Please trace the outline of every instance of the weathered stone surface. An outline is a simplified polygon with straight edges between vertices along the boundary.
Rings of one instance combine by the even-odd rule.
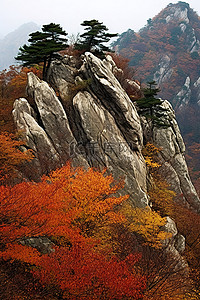
[[[13,113],[14,119],[18,130],[22,131],[23,135],[27,142],[27,146],[33,150],[36,157],[30,165],[32,169],[37,170],[34,172],[30,172],[30,178],[33,179],[38,180],[42,174],[49,172],[51,170],[63,165],[67,161],[72,159],[71,154],[71,145],[75,144],[75,139],[71,131],[66,114],[61,104],[52,88],[45,82],[36,77],[33,73],[28,73],[28,85],[27,92],[34,100],[37,107],[37,113],[31,108],[26,99],[20,99],[15,101]],[[72,165],[76,166],[81,165],[87,167],[88,163],[80,153],[73,158]]]
[[[54,245],[53,243],[49,238],[41,236],[42,237],[37,237],[25,238],[20,241],[20,244],[28,246],[30,246],[37,249],[37,250],[43,254],[49,254],[56,251],[55,250],[53,247]]]
[[[171,235],[171,237],[165,240],[163,243],[166,253],[168,253],[171,257],[172,258],[171,262],[171,266],[173,269],[173,273],[174,271],[181,272],[179,271],[184,271],[184,273],[188,273],[189,271],[188,265],[186,261],[180,255],[180,253],[183,253],[185,249],[185,239],[182,235],[178,233],[177,228],[175,223],[171,218],[167,217],[166,218],[166,223],[164,227],[162,228],[163,230]]]
[[[162,229],[166,232],[168,232],[171,236],[170,238],[165,240],[164,242],[166,246],[169,246],[170,244],[170,249],[173,250],[174,250],[174,247],[178,252],[182,253],[185,249],[185,238],[180,234],[179,234],[175,223],[170,217],[166,217],[166,222],[165,226]]]
[[[164,101],[162,105],[164,108],[168,110],[164,119],[168,121],[171,126],[166,128],[160,127],[154,127],[152,134],[152,140],[154,144],[161,148],[160,156],[161,164],[161,171],[172,188],[178,196],[183,196],[183,201],[185,200],[189,205],[199,211],[200,211],[200,201],[194,187],[192,183],[189,175],[187,166],[184,155],[185,151],[185,146],[176,121],[174,112],[171,106],[168,101]]]
[[[175,239],[175,243],[174,245],[178,252],[182,254],[184,252],[185,248],[185,237],[183,235],[179,234],[177,234]]]
[[[132,150],[141,150],[143,142],[143,135],[139,117],[135,108],[133,104],[128,96],[123,89],[118,81],[115,77],[110,68],[107,67],[109,61],[102,61],[90,53],[86,53],[84,59],[83,65],[81,71],[87,79],[91,79],[91,89],[99,99],[104,107],[107,109],[114,118],[117,125],[121,131],[125,138],[128,143],[131,143]]]
[[[171,75],[173,74],[173,70],[170,65],[171,61],[169,56],[168,55],[164,55],[160,60],[158,67],[158,69],[155,73],[154,75],[154,79],[158,84],[159,85],[164,82],[170,79]]]
[[[178,20],[182,33],[184,33],[187,29],[187,36],[185,42],[188,46],[188,50],[192,53],[197,51],[198,53],[200,44],[195,34],[195,30],[191,27],[190,23],[191,19],[190,14],[190,8],[188,4],[186,3],[180,3],[179,7],[179,3],[174,5],[169,3],[168,8],[168,14],[165,19],[167,23],[168,23],[174,20],[176,23]]]
[[[59,100],[54,91],[46,82],[42,81],[36,77],[33,73],[28,73],[28,86],[27,91],[29,95],[33,98],[36,104],[39,113],[39,117],[44,128],[46,133],[51,141],[51,142],[58,153],[59,153],[60,159],[63,163],[70,158],[70,146],[74,141],[74,137],[70,129],[68,121],[67,116],[62,105]]]
[[[56,85],[57,89],[63,93],[60,94],[63,103],[68,96],[68,88],[62,89],[63,85],[69,87],[72,82],[77,86],[86,79],[90,82],[88,92],[77,92],[71,104],[70,113],[68,113],[71,127],[76,140],[72,143],[71,152],[73,159],[81,153],[86,159],[90,166],[101,167],[107,167],[117,179],[122,175],[126,181],[125,193],[130,193],[133,204],[140,206],[146,206],[148,201],[145,193],[146,189],[146,168],[144,160],[140,152],[142,145],[142,132],[139,118],[134,106],[125,92],[113,74],[119,71],[110,56],[103,62],[88,52],[83,59],[83,64],[78,77],[76,72],[68,74],[70,69],[66,65],[66,74],[64,74],[63,68],[63,58],[61,62],[54,62],[49,73],[49,77],[51,84]],[[102,89],[100,80],[102,76],[94,78],[87,74],[86,65],[88,66],[87,57],[90,57],[90,66],[95,77],[97,75],[96,70],[105,74],[104,86],[108,85],[107,98],[112,97],[113,105],[118,111],[118,118],[112,114],[112,109],[105,109],[104,102],[94,90],[98,89]],[[120,113],[125,124],[119,125],[118,119],[121,121]],[[129,123],[128,129],[125,125]],[[127,133],[125,138],[123,132]],[[128,133],[129,130],[129,138],[127,141]],[[138,150],[133,152],[131,149]],[[68,61],[66,57],[64,61]],[[61,76],[62,82],[60,80]]]
[[[51,65],[51,67],[49,71],[47,76],[48,82],[50,82],[52,86],[56,88],[59,92],[61,97],[64,98],[68,95],[70,89],[70,85],[74,84],[74,79],[78,72],[76,60],[72,57],[70,56],[66,56],[62,57],[61,55],[60,59],[54,60]]]
[[[113,174],[115,178],[125,177],[126,186],[123,192],[131,195],[130,197],[133,204],[139,207],[145,207],[148,203],[147,197],[145,193],[146,191],[146,168],[144,159],[139,151],[132,151],[132,150],[117,126],[113,117],[101,104],[98,98],[93,97],[87,92],[79,92],[73,99],[74,108],[77,112],[79,116],[79,120],[85,139],[85,146],[87,153],[87,159],[91,166],[106,167]]]
[[[166,16],[166,21],[167,23],[171,21],[173,19],[177,20],[178,19],[185,22],[187,24],[189,23],[188,12],[188,8],[184,8],[176,7],[172,5],[171,4],[171,8],[169,4],[169,13],[167,17]]]
[[[199,107],[200,105],[200,76],[197,81],[194,83],[194,87],[196,92],[197,98],[197,103]]]
[[[183,86],[181,89],[174,98],[173,100],[174,106],[177,112],[178,111],[188,107],[189,102],[190,103],[192,91],[191,90],[191,80],[189,76],[188,75]]]
[[[26,99],[20,98],[15,101],[14,105],[13,116],[18,130],[26,141],[28,147],[32,149],[35,156],[34,161],[30,164],[30,168],[35,168],[33,169],[37,171],[32,173],[29,169],[30,179],[34,179],[38,180],[42,174],[47,172],[59,165],[59,156],[53,145],[49,139],[44,129],[39,125],[34,117],[35,114]]]

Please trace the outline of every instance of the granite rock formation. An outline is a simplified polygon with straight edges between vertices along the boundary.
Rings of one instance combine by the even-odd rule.
[[[41,175],[56,167],[63,165],[66,161],[70,160],[74,166],[81,165],[86,168],[88,167],[107,168],[108,172],[112,172],[115,178],[124,177],[126,184],[124,192],[130,194],[133,205],[144,207],[148,205],[147,188],[147,173],[145,161],[142,155],[143,139],[151,141],[161,148],[160,158],[163,170],[172,188],[178,194],[183,194],[185,201],[199,211],[200,206],[198,197],[190,180],[184,156],[185,147],[171,105],[165,100],[162,105],[167,109],[164,117],[171,126],[164,128],[153,127],[139,117],[136,108],[114,75],[117,67],[109,55],[102,61],[90,53],[86,53],[80,60],[67,56],[61,57],[52,63],[48,76],[48,83],[41,80],[32,73],[28,74],[27,94],[34,100],[34,108],[32,108],[26,99],[19,99],[15,101],[13,115],[18,130],[22,131],[28,147],[34,150],[35,156],[31,166],[38,170],[29,174],[30,179],[39,180]]]
[[[114,74],[119,71],[110,56],[102,61],[90,53],[86,53],[81,59],[65,56],[53,61],[48,76],[48,83],[41,80],[32,73],[28,73],[28,82],[27,91],[29,98],[32,98],[34,105],[31,106],[27,100],[23,98],[17,99],[14,104],[13,116],[18,130],[26,141],[27,147],[32,149],[35,155],[34,159],[24,170],[23,177],[29,180],[39,180],[43,174],[63,165],[69,160],[73,166],[94,167],[100,169],[107,168],[107,172],[111,172],[116,179],[125,178],[125,188],[119,193],[131,195],[129,200],[133,207],[150,208],[147,192],[147,184],[149,177],[142,151],[145,142],[149,141],[161,148],[160,156],[161,170],[164,174],[172,189],[179,195],[183,195],[183,202],[193,209],[200,211],[200,201],[190,179],[184,156],[185,147],[175,117],[174,112],[168,101],[163,101],[162,105],[165,109],[165,113],[162,117],[170,126],[160,128],[153,126],[152,122],[140,117],[134,104],[130,99],[116,78]],[[178,251],[184,251],[184,238],[177,232],[176,226],[168,216],[165,230],[172,233],[172,239],[168,242],[168,251],[174,252],[174,256],[178,257]],[[139,89],[137,84],[129,80],[129,84]]]

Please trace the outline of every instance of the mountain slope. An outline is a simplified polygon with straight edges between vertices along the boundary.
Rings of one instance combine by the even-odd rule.
[[[28,37],[30,33],[39,29],[39,26],[32,22],[24,24],[14,31],[5,36],[1,41],[0,39],[0,70],[6,69],[7,68],[11,65],[15,64],[16,62],[14,58],[17,54],[20,46],[25,45],[23,44],[27,43]]]
[[[180,2],[177,4],[170,4],[155,17],[151,20],[148,20],[148,24],[137,33],[131,30],[129,30],[121,35],[115,45],[119,53],[130,59],[130,65],[134,67],[143,82],[153,79],[157,81],[162,90],[161,95],[170,99],[176,109],[180,109],[183,105],[188,103],[189,99],[183,98],[187,94],[176,96],[185,84],[184,90],[189,87],[192,88],[199,88],[199,77],[200,61],[199,57],[200,49],[200,21],[198,15],[191,9],[187,3]],[[200,99],[193,96],[190,100],[197,103]],[[170,86],[167,85],[170,81]]]
[[[178,121],[184,138],[188,145],[188,149],[195,143],[199,144],[200,138],[200,128],[198,125],[200,113],[200,18],[190,7],[187,3],[179,1],[177,4],[170,4],[157,15],[153,19],[149,19],[146,26],[137,33],[130,29],[121,35],[114,45],[115,49],[122,55],[126,57],[130,60],[130,66],[136,70],[136,77],[144,84],[150,80],[155,80],[158,84],[161,90],[160,95],[161,98],[169,100],[175,109]],[[196,160],[196,172],[200,167],[199,162],[199,154]],[[193,155],[190,150],[189,155]]]

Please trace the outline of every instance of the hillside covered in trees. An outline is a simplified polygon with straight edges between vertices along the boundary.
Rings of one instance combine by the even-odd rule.
[[[200,153],[199,149],[200,133],[199,119],[200,113],[200,44],[200,21],[199,17],[190,7],[187,3],[180,1],[176,4],[170,4],[155,17],[147,21],[147,25],[137,33],[130,29],[126,32],[120,35],[119,39],[115,42],[114,47],[117,52],[123,56],[129,59],[129,64],[135,72],[135,78],[141,82],[144,87],[147,81],[155,80],[158,84],[160,91],[159,96],[163,99],[169,100],[173,106],[185,141],[187,145],[187,160],[190,166],[197,187],[199,190],[199,169]]]

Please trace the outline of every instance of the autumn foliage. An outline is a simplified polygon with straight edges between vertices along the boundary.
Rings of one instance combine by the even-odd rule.
[[[0,277],[10,292],[5,292],[2,286],[6,299],[11,299],[10,294],[15,293],[17,299],[26,299],[26,292],[32,300],[39,296],[43,299],[165,299],[169,294],[172,299],[183,299],[183,292],[191,291],[190,296],[194,295],[194,291],[188,289],[188,279],[184,272],[176,267],[177,262],[167,254],[163,252],[163,243],[172,236],[160,228],[165,225],[166,219],[160,215],[170,215],[177,218],[177,222],[181,233],[187,235],[185,224],[176,214],[176,207],[171,210],[172,195],[167,186],[158,180],[154,187],[159,189],[150,190],[150,196],[157,211],[153,211],[148,209],[134,208],[128,200],[128,196],[117,196],[118,191],[124,186],[123,181],[116,182],[111,175],[107,175],[107,170],[100,172],[93,169],[73,168],[69,164],[42,177],[41,182],[24,182],[11,186],[0,185],[1,208],[0,217],[0,257],[2,265],[0,269]],[[155,157],[159,149],[149,143],[143,151],[148,166],[151,171],[156,173],[159,165]],[[194,235],[190,240],[191,257],[198,258],[198,247],[191,248],[193,241],[198,241],[198,236]],[[168,197],[168,204],[165,209],[161,204]],[[191,265],[197,277],[198,269]],[[191,217],[183,210],[183,216]]]
[[[124,221],[123,217],[113,210],[129,197],[127,196],[115,196],[116,192],[123,186],[123,182],[115,183],[112,176],[92,169],[86,171],[81,168],[74,169],[69,165],[53,172],[48,176],[44,176],[40,183],[26,182],[18,184],[13,187],[5,186],[0,186],[1,210],[0,221],[1,219],[0,233],[1,239],[0,256],[2,260],[12,263],[19,261],[28,265],[33,276],[39,279],[40,283],[49,286],[53,285],[61,290],[63,299],[125,299],[122,297],[132,297],[139,300],[145,287],[145,278],[137,273],[134,266],[140,256],[131,253],[122,260],[111,252],[109,246],[106,252],[106,244],[102,249],[101,244],[106,242],[96,237],[95,233],[105,226],[108,227]],[[36,247],[31,247],[27,245],[28,240],[40,237],[48,237],[51,245],[43,254]]]
[[[200,267],[199,263],[200,255],[200,237],[199,233],[200,223],[200,217],[198,213],[188,208],[184,203],[183,198],[182,200],[183,195],[177,195],[172,191],[163,177],[159,172],[159,166],[157,154],[158,154],[160,150],[152,144],[148,143],[144,149],[143,153],[153,180],[153,184],[150,186],[149,191],[150,200],[152,201],[153,209],[160,213],[163,216],[170,216],[175,222],[179,233],[185,237],[186,248],[184,252],[184,256],[188,263],[190,268],[190,282],[188,285],[188,280],[183,284],[184,288],[179,295],[176,295],[176,299],[199,299],[200,291],[199,278],[200,280]],[[184,280],[184,274],[178,274],[177,290],[180,282]],[[198,145],[195,144],[191,149],[198,154]],[[172,260],[167,267],[169,268],[175,264]],[[177,277],[175,277],[174,282],[177,282]],[[185,291],[183,297],[183,290]],[[154,299],[156,299],[154,294]],[[167,289],[167,282],[166,287]]]
[[[2,185],[2,182],[8,181],[12,178],[17,176],[17,166],[24,163],[24,162],[29,161],[33,158],[33,155],[31,150],[27,150],[24,147],[24,151],[20,150],[24,145],[25,144],[21,141],[17,140],[15,136],[13,134],[9,134],[5,132],[0,134],[0,182]]]
[[[22,68],[15,66],[10,66],[8,70],[4,70],[0,72],[0,128],[0,132],[6,131],[14,133],[15,128],[12,115],[13,105],[15,99],[26,96],[27,74],[29,72],[34,72],[37,76],[41,78],[42,70],[42,66],[37,66],[29,68],[26,67]]]

